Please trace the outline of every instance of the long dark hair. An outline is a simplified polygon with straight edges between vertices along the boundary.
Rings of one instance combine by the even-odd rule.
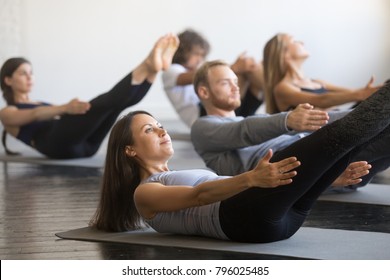
[[[16,70],[17,70],[19,66],[25,63],[31,64],[28,60],[22,57],[15,57],[7,60],[5,62],[1,68],[0,73],[1,82],[0,83],[1,89],[3,93],[3,97],[8,105],[15,105],[14,94],[14,93],[11,87],[7,85],[5,81],[6,77],[11,77]],[[6,143],[6,137],[7,133],[5,129],[4,129],[2,133],[2,143],[5,150],[6,154],[11,155],[18,155],[19,153],[9,150]]]
[[[125,152],[126,146],[133,145],[134,140],[131,129],[131,124],[134,116],[140,114],[145,114],[152,116],[150,113],[143,111],[135,111],[129,113],[118,120],[112,129],[109,137],[103,177],[99,204],[94,216],[90,222],[90,225],[102,230],[111,231],[125,231],[138,229],[142,227],[142,219],[136,209],[133,197],[136,188],[140,183],[140,168],[138,163],[134,157],[127,156]]]
[[[188,56],[194,46],[198,46],[202,48],[205,52],[206,57],[207,56],[210,50],[210,45],[209,43],[202,35],[195,31],[190,29],[186,29],[186,30],[178,34],[178,37],[180,41],[179,46],[173,57],[172,62],[173,63],[182,64],[182,65],[186,63],[188,58]]]

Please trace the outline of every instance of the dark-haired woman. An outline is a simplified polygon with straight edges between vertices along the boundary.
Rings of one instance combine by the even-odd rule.
[[[49,158],[55,158],[64,159],[89,157],[95,154],[120,113],[125,109],[140,102],[149,90],[158,72],[168,68],[179,43],[176,35],[168,34],[158,40],[145,60],[118,83],[108,92],[100,95],[88,102],[81,101],[76,98],[63,105],[54,105],[44,102],[38,102],[30,99],[30,94],[33,84],[33,76],[32,67],[29,61],[23,58],[11,58],[4,63],[1,69],[1,87],[7,106],[0,111],[0,119],[6,132]],[[6,147],[4,134],[3,143],[7,153],[12,153]]]
[[[170,138],[167,132],[156,119],[146,112],[139,111],[131,113],[119,120],[114,126],[110,134],[104,172],[100,203],[91,224],[101,230],[114,231],[122,231],[138,229],[144,221],[158,232],[203,236],[245,242],[271,242],[291,237],[302,225],[320,194],[332,184],[344,171],[354,154],[367,147],[375,147],[375,143],[389,137],[390,133],[390,84],[387,84],[346,116],[322,128],[273,155],[271,150],[254,169],[232,177],[218,175],[208,170],[185,170],[173,171],[169,169],[168,162],[174,153]]]

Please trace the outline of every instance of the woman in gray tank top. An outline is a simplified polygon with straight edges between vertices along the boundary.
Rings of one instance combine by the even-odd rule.
[[[323,191],[344,172],[349,163],[352,155],[367,144],[390,136],[390,83],[388,83],[342,119],[325,126],[274,155],[270,152],[260,161],[255,169],[232,177],[223,177],[207,170],[192,170],[170,171],[167,163],[173,154],[172,143],[166,130],[149,113],[142,111],[132,112],[120,119],[114,126],[110,134],[103,178],[100,203],[90,225],[102,230],[113,231],[133,230],[142,227],[145,222],[157,231],[182,234],[197,235],[244,242],[273,242],[291,237],[302,225],[314,203]]]

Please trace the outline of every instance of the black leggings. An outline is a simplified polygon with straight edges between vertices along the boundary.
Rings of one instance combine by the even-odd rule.
[[[366,147],[374,143],[379,143],[390,136],[390,84],[388,84],[361,104],[345,117],[330,124],[310,135],[294,143],[285,149],[277,153],[272,157],[272,161],[278,161],[288,157],[296,156],[302,165],[296,169],[298,174],[293,179],[291,184],[274,188],[252,188],[221,202],[220,211],[220,220],[223,231],[232,240],[244,242],[270,242],[289,238],[301,227],[310,210],[317,199],[345,169],[353,158],[364,151]]]
[[[138,103],[144,97],[152,85],[145,80],[142,84],[136,85],[132,85],[132,73],[130,73],[118,83],[108,92],[100,95],[90,101],[91,107],[89,111],[85,114],[79,115],[64,115],[58,120],[52,121],[48,127],[38,133],[34,138],[35,148],[43,154],[51,158],[65,159],[87,157],[94,155],[97,151],[121,112],[127,108]]]

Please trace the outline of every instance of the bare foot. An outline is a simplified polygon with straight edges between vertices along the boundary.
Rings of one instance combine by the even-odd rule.
[[[152,49],[149,54],[143,62],[137,67],[133,71],[132,84],[141,84],[146,78],[149,82],[153,82],[158,73],[162,70],[166,70],[171,64],[173,56],[177,49],[179,45],[179,40],[177,36],[172,34],[168,34],[164,36],[159,38]]]
[[[163,69],[163,61],[162,59],[163,53],[168,43],[169,38],[167,34],[164,36],[159,38],[157,42],[155,44],[148,57],[146,58],[145,63],[150,73],[156,73]]]
[[[170,66],[172,62],[172,59],[175,53],[179,46],[179,39],[176,35],[172,34],[169,34],[168,37],[168,43],[165,48],[162,54],[162,68],[163,70],[167,70]]]

